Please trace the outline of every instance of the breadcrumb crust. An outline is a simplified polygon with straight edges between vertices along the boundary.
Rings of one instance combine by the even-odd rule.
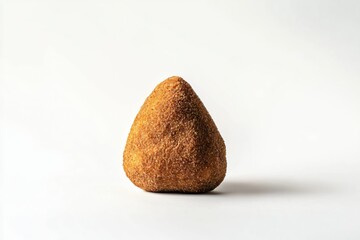
[[[136,117],[129,133],[123,156],[123,167],[128,178],[137,186],[146,191],[155,192],[170,192],[199,193],[211,191],[223,181],[226,173],[226,149],[224,141],[211,117],[202,102],[187,82],[180,77],[173,76],[160,83],[147,98]]]

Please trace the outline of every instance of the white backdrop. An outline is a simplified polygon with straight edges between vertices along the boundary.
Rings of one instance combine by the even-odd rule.
[[[359,240],[360,235],[360,1],[291,0],[275,1],[79,1],[34,1],[4,0],[2,8],[1,65],[2,125],[1,129],[2,167],[2,232],[4,240],[95,239],[349,239]],[[172,75],[180,75],[191,84],[213,117],[227,145],[228,174],[222,185],[211,194],[198,195],[160,194],[146,193],[132,185],[122,170],[122,152],[132,122],[143,101],[159,82]]]

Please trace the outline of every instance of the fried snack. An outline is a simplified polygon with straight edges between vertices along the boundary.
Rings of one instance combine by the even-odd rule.
[[[180,77],[173,76],[160,83],[147,98],[136,117],[129,133],[123,156],[123,166],[127,176],[134,184],[145,191],[156,192],[168,192],[201,193],[210,191],[217,187],[224,179],[226,172],[226,150],[224,142],[216,126],[204,105],[188,83]]]

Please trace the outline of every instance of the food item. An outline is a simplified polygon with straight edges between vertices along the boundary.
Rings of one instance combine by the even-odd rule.
[[[129,133],[123,156],[123,166],[127,176],[135,185],[147,191],[154,192],[173,192],[198,193],[211,191],[223,181],[226,173],[226,151],[225,144],[216,126],[204,105],[188,83],[180,77],[173,76],[158,84],[145,102],[136,117]]]

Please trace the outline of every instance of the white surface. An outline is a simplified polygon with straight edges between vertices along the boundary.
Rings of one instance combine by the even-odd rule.
[[[119,1],[25,1],[9,0],[3,2],[2,15],[2,130],[2,228],[3,240],[82,239],[250,239],[360,239],[360,6],[359,1]],[[228,174],[224,182],[212,195],[153,194],[144,192],[132,185],[122,171],[122,153],[128,132],[135,116],[145,98],[160,81],[172,75],[180,75],[190,83],[208,108],[227,144]]]

